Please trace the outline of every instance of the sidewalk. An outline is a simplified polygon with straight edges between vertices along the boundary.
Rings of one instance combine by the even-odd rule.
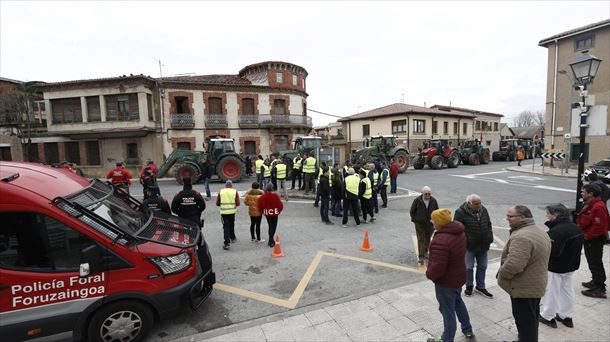
[[[531,159],[522,161],[522,166],[517,166],[515,162],[511,162],[511,166],[507,167],[504,169],[512,171],[553,176],[573,178],[577,178],[577,169],[569,169],[567,173],[563,170],[557,167],[550,167],[550,165],[545,165],[544,168],[541,166],[539,157],[533,161]],[[532,167],[532,163],[535,165]]]
[[[431,336],[438,337],[442,332],[443,326],[433,288],[433,283],[422,277],[422,281],[405,286],[337,304],[324,303],[225,327],[180,339],[177,341],[424,341]],[[581,282],[590,280],[590,273],[583,253],[580,269],[573,276],[576,304],[574,318],[575,327],[571,329],[558,323],[559,327],[555,330],[540,323],[539,334],[540,341],[608,341],[610,334],[610,307],[608,299],[596,299],[583,296]],[[495,275],[499,267],[499,259],[490,263],[487,270],[487,287],[495,299],[489,299],[475,292],[470,298],[463,297],[468,308],[477,341],[512,341],[517,339],[517,332],[512,315],[509,296],[497,286]],[[610,247],[604,246],[604,257],[606,268],[609,263]],[[455,341],[465,341],[458,324]]]

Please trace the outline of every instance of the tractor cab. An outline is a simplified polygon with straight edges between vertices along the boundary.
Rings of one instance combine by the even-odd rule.
[[[392,135],[378,135],[380,136],[375,136],[371,137],[370,144],[370,146],[378,147],[380,151],[396,146],[396,140],[395,142],[396,137]]]
[[[294,144],[294,149],[300,151],[305,150],[309,151],[314,150],[320,147],[321,145],[321,137],[313,136],[305,136],[303,137],[299,137],[295,139]]]
[[[218,160],[223,154],[228,153],[235,153],[234,143],[233,139],[221,138],[210,138],[208,144],[207,143],[208,149],[206,152],[211,156],[213,161]]]

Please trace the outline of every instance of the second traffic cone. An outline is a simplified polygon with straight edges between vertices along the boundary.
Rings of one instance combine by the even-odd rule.
[[[285,256],[281,248],[279,237],[279,235],[276,235],[275,238],[275,243],[274,250],[271,255],[273,257],[271,258],[276,258]]]
[[[368,252],[372,250],[373,249],[369,242],[368,231],[369,230],[365,230],[365,233],[363,242],[361,248],[360,246],[360,250]]]

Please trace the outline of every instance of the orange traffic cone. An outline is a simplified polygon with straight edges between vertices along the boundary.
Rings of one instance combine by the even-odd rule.
[[[370,252],[373,249],[369,242],[368,231],[369,230],[365,230],[364,240],[360,249],[362,251]]]
[[[279,235],[276,235],[275,238],[275,245],[274,250],[271,255],[273,257],[271,258],[276,258],[285,256],[281,248],[279,237]]]

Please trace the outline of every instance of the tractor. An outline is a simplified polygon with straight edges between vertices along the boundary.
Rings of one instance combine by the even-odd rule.
[[[302,158],[305,153],[315,153],[321,146],[321,137],[315,136],[304,136],[298,137],[294,140],[294,149],[281,151],[274,154],[278,156],[288,165],[292,165],[291,161],[299,154]]]
[[[245,170],[245,162],[235,150],[233,139],[219,138],[210,138],[207,143],[207,151],[196,151],[177,149],[173,151],[159,168],[158,177],[160,178],[166,175],[173,165],[177,164],[174,174],[178,183],[183,184],[182,178],[187,177],[191,177],[193,183],[198,183],[201,179],[203,163],[207,160],[210,165],[213,174],[216,174],[223,181],[230,180],[237,182],[243,178]]]
[[[440,169],[445,165],[450,168],[457,168],[460,162],[460,156],[459,152],[456,148],[451,146],[450,142],[446,139],[433,139],[424,142],[423,148],[420,148],[419,152],[413,161],[413,167],[416,169],[423,169],[426,164],[433,169]]]
[[[356,169],[358,169],[368,162],[379,159],[389,165],[389,159],[394,158],[399,167],[399,172],[404,173],[409,165],[409,152],[406,146],[398,145],[396,142],[396,137],[392,135],[380,135],[376,136],[372,136],[367,147],[358,150],[352,154],[350,159],[352,166]]]
[[[492,161],[516,161],[516,152],[518,146],[522,146],[525,152],[530,150],[528,142],[524,140],[520,139],[505,139],[500,141],[499,146],[499,151],[493,152],[492,157]],[[525,160],[531,158],[530,153],[524,153]]]
[[[479,140],[475,139],[476,140],[468,140],[464,142],[460,145],[460,157],[462,164],[468,165],[469,164],[471,165],[488,164],[491,156],[490,150],[487,148],[482,146]]]

